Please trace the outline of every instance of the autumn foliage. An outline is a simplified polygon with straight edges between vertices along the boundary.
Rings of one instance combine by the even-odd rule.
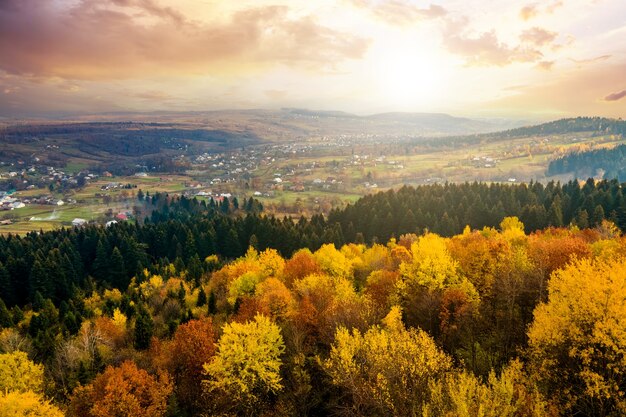
[[[171,379],[167,373],[161,372],[155,376],[136,366],[133,362],[128,361],[115,368],[110,366],[90,384],[76,389],[71,401],[68,416],[91,417],[128,416],[164,416],[167,409],[167,402],[173,388]]]
[[[408,234],[376,244],[321,245],[317,250],[302,249],[285,258],[277,250],[249,248],[245,255],[229,262],[213,257],[203,273],[191,274],[184,262],[165,263],[139,270],[126,291],[95,288],[79,300],[58,307],[39,296],[33,309],[0,309],[5,323],[13,323],[0,333],[0,417],[9,409],[15,416],[63,415],[82,417],[129,416],[344,415],[405,416],[530,417],[568,415],[609,416],[626,414],[626,240],[611,222],[601,222],[595,229],[551,228],[529,234],[518,218],[505,218],[497,228],[465,229],[464,233],[448,238],[432,233]]]

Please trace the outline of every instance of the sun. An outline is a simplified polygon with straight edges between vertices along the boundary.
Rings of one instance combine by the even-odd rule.
[[[374,77],[378,90],[378,94],[387,104],[407,110],[431,104],[441,92],[443,87],[444,70],[436,57],[426,51],[422,51],[415,47],[407,48],[394,48],[390,50],[385,50],[377,54]]]

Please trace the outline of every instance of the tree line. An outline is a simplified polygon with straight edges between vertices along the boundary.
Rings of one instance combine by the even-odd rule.
[[[572,174],[577,177],[587,177],[599,175],[601,173],[604,179],[617,179],[621,182],[626,181],[626,145],[621,144],[612,148],[605,148],[586,151],[569,153],[559,158],[550,161],[547,171],[547,175]]]
[[[507,216],[517,216],[524,224],[527,233],[552,226],[557,227],[573,224],[581,228],[595,227],[605,219],[610,220],[626,231],[626,200],[620,183],[616,180],[595,181],[590,179],[582,184],[575,180],[564,184],[552,182],[545,185],[539,182],[512,185],[496,183],[451,183],[414,187],[406,186],[399,189],[366,196],[345,208],[333,210],[328,217],[328,224],[339,224],[346,242],[361,241],[369,242],[377,240],[384,241],[404,233],[420,233],[427,229],[444,236],[449,236],[460,233],[467,224],[472,228],[495,227]]]
[[[262,213],[263,205],[251,197],[240,204],[237,199],[209,202],[160,194],[145,196],[143,192],[138,193],[139,202],[152,209],[152,214],[142,221],[105,227],[92,226],[59,230],[22,236],[0,236],[0,296],[8,306],[21,306],[34,302],[37,292],[57,305],[80,290],[96,285],[124,290],[132,277],[144,268],[171,263],[189,269],[194,276],[203,274],[202,260],[211,255],[232,259],[243,255],[249,246],[262,250],[272,247],[287,257],[300,248],[318,249],[322,244],[373,243],[408,233],[422,234],[426,229],[446,237],[460,233],[467,224],[472,228],[495,227],[507,216],[517,216],[524,224],[527,233],[552,226],[557,227],[573,224],[580,228],[597,227],[607,218],[626,231],[626,204],[620,184],[616,180],[595,182],[590,179],[581,186],[578,182],[518,185],[474,183],[431,185],[414,188],[408,187],[367,196],[344,208],[333,210],[327,218],[317,214],[309,219],[280,218]]]

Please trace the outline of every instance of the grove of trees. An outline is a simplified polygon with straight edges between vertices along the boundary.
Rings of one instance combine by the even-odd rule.
[[[466,416],[618,416],[626,413],[626,241],[619,226],[623,197],[618,182],[510,186],[471,184],[409,188],[370,196],[328,217],[295,220],[265,216],[257,201],[207,203],[161,195],[139,197],[154,213],[143,222],[0,237],[0,416],[207,416],[211,415]],[[400,225],[408,210],[457,219],[467,201],[469,225],[443,233],[420,223],[408,231]],[[560,224],[525,224],[526,207],[549,207]],[[601,207],[603,212],[579,225],[576,214],[588,205]],[[470,208],[477,205],[489,212],[495,201],[502,201],[503,214],[490,214]],[[391,212],[391,224],[367,222]],[[520,210],[522,217],[503,215]]]

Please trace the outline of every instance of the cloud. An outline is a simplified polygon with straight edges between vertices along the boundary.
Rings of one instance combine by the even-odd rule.
[[[68,114],[95,113],[107,111],[119,111],[127,109],[110,99],[104,99],[93,92],[73,88],[62,80],[55,82],[34,78],[11,75],[0,71],[0,91],[5,91],[6,96],[0,99],[0,114],[9,117],[50,117],[55,117]]]
[[[553,13],[554,11],[562,6],[563,6],[563,1],[559,0],[557,0],[546,6],[545,11],[548,13]]]
[[[556,0],[546,5],[542,9],[538,3],[534,3],[528,4],[524,6],[520,9],[519,15],[522,20],[527,21],[538,16],[543,13],[550,14],[554,13],[556,9],[560,8],[564,3],[560,0]]]
[[[167,101],[175,99],[173,96],[162,91],[150,90],[152,91],[146,91],[128,94],[129,96],[143,100],[152,101]]]
[[[613,56],[611,55],[602,55],[600,56],[584,59],[579,60],[571,58],[570,60],[575,63],[578,64],[590,64],[598,62],[607,60]]]
[[[539,13],[537,8],[537,4],[531,4],[524,6],[520,11],[520,15],[521,19],[526,21],[538,15]]]
[[[535,83],[509,96],[503,97],[484,105],[486,109],[490,108],[499,112],[520,113],[529,114],[533,112],[544,116],[551,115],[562,117],[569,116],[585,116],[622,117],[626,111],[626,100],[615,101],[618,96],[626,97],[626,93],[622,92],[611,94],[613,102],[597,98],[604,97],[607,91],[615,91],[615,86],[623,83],[626,70],[626,61],[610,62],[605,65],[589,66],[568,71],[565,69],[559,73],[559,77],[547,77],[544,82]]]
[[[265,90],[264,93],[268,98],[275,100],[281,100],[287,97],[288,96],[288,92],[284,90],[280,90],[272,89],[270,90]]]
[[[426,8],[420,8],[408,1],[404,0],[385,0],[381,1],[363,0],[351,0],[352,4],[359,8],[367,10],[380,20],[393,25],[406,25],[413,24],[422,20],[430,19],[434,19],[445,16],[448,11],[442,6],[431,4]]]
[[[443,37],[444,45],[450,52],[461,56],[465,58],[467,64],[473,66],[504,66],[516,62],[535,62],[542,58],[543,54],[538,49],[527,46],[510,46],[499,41],[494,30],[482,33],[476,36],[465,35],[464,30],[467,25],[467,20],[461,21],[449,21]]]
[[[625,97],[626,97],[626,89],[619,92],[612,93],[604,97],[604,101],[616,101],[620,100]]]
[[[533,28],[523,31],[520,37],[520,41],[532,44],[536,46],[543,46],[551,43],[555,40],[558,35],[558,33],[551,31],[538,27],[533,27]]]
[[[537,63],[536,67],[542,70],[546,71],[550,71],[552,68],[554,64],[554,61],[548,61],[544,60]]]
[[[293,16],[286,6],[262,6],[240,10],[223,17],[216,12],[220,20],[201,22],[189,19],[173,8],[161,6],[153,0],[80,0],[64,7],[48,0],[2,0],[0,10],[0,68],[10,73],[89,80],[143,77],[147,75],[198,74],[229,74],[278,65],[323,69],[350,59],[357,59],[363,56],[369,47],[369,40],[361,36],[341,32],[321,25],[311,16]]]

